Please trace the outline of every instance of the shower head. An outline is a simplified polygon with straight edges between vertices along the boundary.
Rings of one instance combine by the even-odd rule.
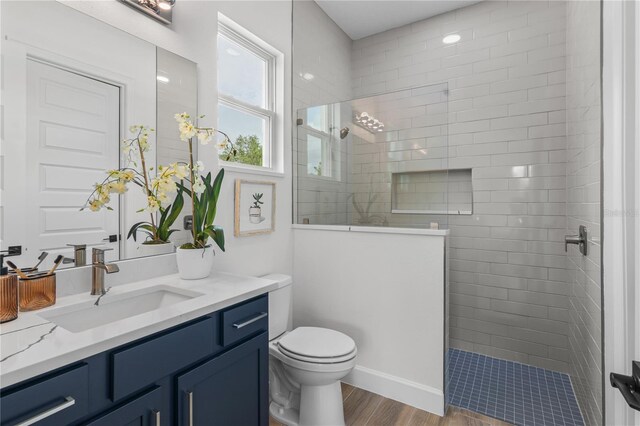
[[[347,127],[345,127],[340,130],[340,139],[345,139],[349,133],[350,131],[351,130]]]

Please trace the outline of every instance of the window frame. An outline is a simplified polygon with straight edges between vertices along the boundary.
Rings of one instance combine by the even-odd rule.
[[[263,160],[260,166],[237,162],[227,161],[218,159],[222,166],[229,168],[239,168],[258,171],[278,173],[275,167],[275,143],[278,132],[278,117],[276,97],[277,71],[277,54],[265,48],[266,43],[254,36],[249,36],[248,31],[219,14],[217,37],[221,36],[247,50],[261,59],[265,62],[265,102],[266,108],[250,104],[234,97],[220,92],[217,81],[216,86],[218,98],[217,103],[225,106],[266,120],[265,139],[263,143]],[[218,113],[217,127],[219,118]]]
[[[341,157],[339,131],[334,125],[340,116],[339,106],[335,105],[333,107],[326,105],[322,105],[324,108],[324,117],[326,129],[318,129],[310,125],[307,116],[303,117],[303,125],[299,126],[304,130],[305,143],[307,147],[307,167],[305,170],[307,178],[317,179],[327,181],[340,181],[341,177],[340,163]],[[321,140],[321,154],[323,165],[323,172],[326,171],[326,174],[319,175],[308,173],[308,134]],[[318,106],[312,106],[305,109],[314,108]]]

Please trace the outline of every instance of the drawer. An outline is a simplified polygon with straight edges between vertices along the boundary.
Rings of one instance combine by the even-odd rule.
[[[205,318],[182,328],[167,333],[117,351],[111,354],[111,361],[113,378],[112,393],[112,400],[116,401],[208,356],[221,348],[215,344],[218,340],[217,316]]]
[[[89,367],[85,363],[66,371],[31,382],[25,387],[16,389],[7,394],[2,393],[0,397],[0,423],[4,426],[36,423],[40,425],[61,425],[68,424],[88,414],[89,406]]]
[[[256,333],[268,330],[268,297],[265,295],[256,299],[228,309],[222,313],[222,342],[223,346],[227,346]]]

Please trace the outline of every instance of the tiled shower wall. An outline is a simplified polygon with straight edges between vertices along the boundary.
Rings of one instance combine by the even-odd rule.
[[[593,425],[602,424],[602,394],[601,287],[600,204],[601,184],[600,180],[601,136],[600,47],[600,2],[571,2],[567,4],[567,196],[567,234],[577,234],[578,226],[583,224],[588,228],[590,242],[588,256],[582,256],[574,245],[570,248],[567,258],[568,281],[570,285],[570,319],[569,324],[570,370],[577,396],[586,424]]]
[[[562,2],[524,1],[484,2],[352,42],[352,77],[354,98],[436,83],[448,83],[448,168],[473,168],[473,216],[448,216],[451,233],[451,346],[561,371],[568,371],[569,353],[569,287],[565,279],[565,258],[563,244],[566,211],[565,66],[566,3]],[[387,156],[384,161],[415,155],[429,139],[420,134],[386,142],[409,147]],[[459,32],[463,39],[455,45],[442,45],[443,35]],[[387,215],[390,227],[397,223],[395,215]],[[409,148],[414,141],[420,149]]]

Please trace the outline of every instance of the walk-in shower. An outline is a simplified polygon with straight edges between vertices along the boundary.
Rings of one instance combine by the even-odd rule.
[[[600,424],[602,420],[600,236],[600,7],[598,2],[482,1],[434,16],[409,20],[395,27],[377,31],[369,27],[365,36],[351,38],[356,30],[320,2],[320,7],[308,2],[294,3],[294,75],[314,74],[314,80],[294,79],[294,113],[294,223],[298,226],[368,226],[413,229],[448,228],[448,340],[451,365],[448,402],[517,424]],[[588,229],[587,256],[572,244],[565,253],[565,235],[577,235],[581,225]],[[369,2],[372,10],[389,2]]]

